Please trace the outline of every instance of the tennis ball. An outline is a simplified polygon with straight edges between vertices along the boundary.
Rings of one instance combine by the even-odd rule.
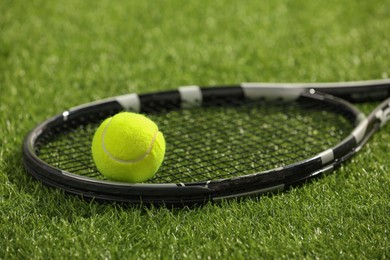
[[[104,120],[95,132],[92,142],[92,156],[98,170],[109,179],[117,181],[132,182],[142,182],[154,176],[161,164],[163,160],[165,152],[165,140],[163,135],[153,121],[143,115],[129,112],[122,112]]]

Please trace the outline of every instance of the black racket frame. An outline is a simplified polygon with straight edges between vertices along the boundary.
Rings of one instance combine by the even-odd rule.
[[[390,96],[390,80],[384,80],[354,83],[294,84],[244,84],[236,86],[208,87],[200,87],[201,97],[201,106],[206,106],[217,99],[226,97],[240,99],[250,98],[245,93],[245,87],[260,88],[282,88],[282,94],[291,89],[300,89],[299,95],[293,102],[307,102],[308,100],[325,103],[329,106],[337,107],[355,121],[356,133],[350,135],[339,144],[331,148],[326,152],[296,163],[268,171],[231,178],[192,183],[173,183],[151,184],[144,183],[134,184],[100,180],[75,174],[61,170],[45,163],[36,153],[36,144],[43,133],[49,130],[60,129],[63,124],[83,124],[88,121],[91,115],[103,118],[121,111],[125,109],[117,97],[94,102],[76,107],[66,111],[45,121],[32,130],[25,138],[22,149],[24,165],[28,173],[48,186],[60,188],[69,193],[97,200],[152,204],[181,205],[187,205],[251,195],[282,191],[301,184],[334,170],[358,151],[377,130],[387,121],[390,102],[386,101],[367,117],[346,100],[357,102],[382,100]],[[179,89],[161,92],[137,95],[140,105],[138,112],[147,114],[150,107],[157,107],[175,109],[181,109],[183,102]],[[329,157],[329,153],[333,153],[333,158],[324,162],[324,158]],[[386,116],[378,117],[379,113]],[[284,99],[283,95],[277,99]],[[269,98],[265,96],[256,98]]]

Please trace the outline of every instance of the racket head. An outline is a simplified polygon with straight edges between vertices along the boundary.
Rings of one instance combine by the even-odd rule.
[[[31,131],[25,140],[23,147],[24,164],[30,174],[49,186],[58,187],[68,192],[89,198],[137,203],[170,204],[181,205],[216,201],[226,198],[281,191],[332,170],[341,162],[347,159],[365,139],[368,128],[372,129],[378,120],[374,118],[369,122],[363,114],[348,102],[330,95],[321,93],[313,89],[262,87],[245,85],[233,87],[203,88],[191,86],[172,91],[139,95],[129,94],[87,104],[70,109],[44,122]],[[167,140],[167,155],[161,168],[154,178],[148,182],[138,184],[115,182],[106,179],[95,169],[90,153],[90,143],[95,129],[103,119],[124,110],[139,112],[147,115],[156,121]]]

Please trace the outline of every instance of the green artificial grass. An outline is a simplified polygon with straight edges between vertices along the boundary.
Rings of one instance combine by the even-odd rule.
[[[383,259],[390,258],[390,165],[389,161],[390,125],[383,128],[356,157],[333,174],[312,183],[275,195],[181,209],[160,208],[88,202],[44,186],[27,175],[21,163],[21,146],[25,135],[39,122],[70,107],[97,99],[132,92],[143,93],[191,84],[204,85],[230,84],[250,81],[279,82],[316,82],[390,78],[390,0],[356,1],[288,1],[73,1],[15,1],[5,0],[0,2],[0,237],[0,259],[41,258],[138,258],[142,259],[169,258],[209,259],[220,258],[243,259],[274,258],[316,258]],[[367,112],[372,106],[360,106]]]

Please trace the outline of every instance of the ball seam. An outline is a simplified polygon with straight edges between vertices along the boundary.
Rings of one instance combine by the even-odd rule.
[[[155,142],[157,138],[157,133],[158,135],[159,130],[157,129],[154,134],[151,142],[146,152],[140,156],[134,159],[125,160],[120,158],[118,158],[111,154],[107,149],[104,142],[106,133],[109,126],[112,120],[112,117],[105,127],[102,134],[102,147],[104,152],[112,159],[116,161],[121,163],[125,163],[129,164],[132,163],[136,163],[145,159],[151,152],[153,148]]]

